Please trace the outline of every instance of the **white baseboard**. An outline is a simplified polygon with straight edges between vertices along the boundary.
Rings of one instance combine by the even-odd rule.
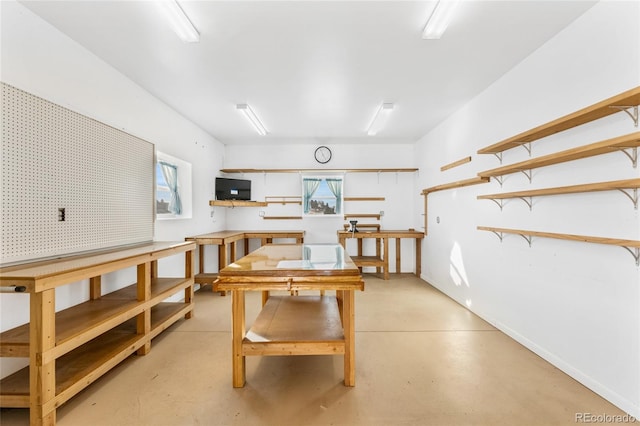
[[[640,402],[634,402],[620,395],[596,380],[584,372],[574,367],[553,353],[549,351],[498,321],[483,312],[468,308],[466,305],[449,296],[444,289],[436,285],[425,276],[422,273],[420,278],[440,291],[462,306],[489,323],[505,334],[536,354],[571,377],[619,408],[640,421]],[[601,413],[592,413],[596,415]]]

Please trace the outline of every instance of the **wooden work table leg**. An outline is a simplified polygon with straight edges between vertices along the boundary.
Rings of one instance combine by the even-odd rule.
[[[222,270],[226,265],[227,263],[227,248],[226,244],[223,243],[218,246],[218,271]],[[227,292],[223,291],[218,292],[221,296],[225,296]],[[216,286],[212,284],[212,291],[216,292]]]
[[[389,249],[388,244],[389,240],[388,237],[384,237],[386,238],[383,238],[383,248],[384,274],[383,276],[384,280],[389,280]]]
[[[204,245],[198,245],[198,256],[199,260],[198,271],[200,274],[204,273],[205,257],[204,249]]]
[[[56,382],[55,365],[55,359],[43,364],[41,354],[55,347],[55,290],[52,289],[30,294],[30,335],[29,339],[30,349],[30,364],[29,368],[30,380],[30,425],[53,425],[56,421],[56,413],[55,408],[50,412],[44,412],[44,406],[55,397]]]
[[[187,251],[185,254],[185,278],[194,280],[195,262],[195,257],[193,251]],[[185,299],[185,303],[189,304],[193,304],[194,298],[194,284],[193,284],[186,288],[184,293]],[[193,310],[192,310],[185,314],[185,319],[190,319],[193,315]]]
[[[416,275],[419,279],[421,276],[421,244],[422,240],[417,238],[415,240],[416,266]]]
[[[242,344],[245,334],[245,292],[241,290],[234,290],[232,293],[232,366],[233,388],[239,388],[244,387],[245,381],[245,357],[243,353]]]
[[[151,297],[151,273],[152,267],[150,261],[137,266],[137,300],[141,302],[149,301]],[[137,315],[137,334],[140,335],[149,336],[151,329],[151,309],[146,309],[141,313]],[[137,354],[140,355],[145,355],[151,350],[151,342],[149,338],[143,346],[138,349]]]
[[[401,241],[400,237],[395,239],[396,243],[396,254],[395,252],[396,260],[396,268],[395,273],[399,274],[401,271]]]
[[[354,325],[355,313],[354,306],[355,298],[353,290],[348,290],[343,292],[343,313],[342,317],[343,325],[343,330],[345,341],[344,366],[344,386],[355,386],[355,330]]]

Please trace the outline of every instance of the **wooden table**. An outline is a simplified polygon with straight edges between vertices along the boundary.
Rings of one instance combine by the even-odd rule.
[[[358,252],[357,256],[352,256],[352,260],[360,268],[369,266],[382,267],[384,274],[383,276],[385,280],[389,279],[389,257],[388,243],[389,239],[396,238],[396,273],[400,273],[401,269],[401,238],[410,238],[415,239],[416,276],[420,277],[421,273],[421,243],[419,240],[424,238],[424,233],[413,230],[379,230],[375,231],[361,231],[353,233],[346,231],[337,231],[339,242],[346,250],[346,243],[347,239],[352,238],[358,239],[359,243],[362,239],[371,238],[376,239],[376,256],[363,256],[362,251],[362,244],[358,244]],[[380,253],[380,239],[383,243],[382,248],[383,253]]]
[[[344,354],[344,386],[355,386],[354,290],[364,290],[364,283],[358,269],[340,244],[281,244],[264,246],[221,270],[216,284],[218,289],[232,291],[232,348],[233,356],[232,367],[233,387],[243,387],[246,381],[245,356],[294,355],[327,355]],[[263,308],[249,331],[245,330],[245,291],[263,291]],[[336,290],[336,296],[273,296],[268,293],[277,290],[296,292],[302,290]]]
[[[195,244],[191,242],[155,242],[53,259],[32,262],[0,268],[0,286],[25,286],[23,294],[29,297],[29,322],[0,333],[0,357],[29,357],[29,366],[0,380],[0,407],[30,408],[30,425],[54,425],[56,421],[56,409],[132,354],[144,355],[151,351],[151,340],[181,318],[191,318],[193,309],[193,264]],[[56,312],[56,289],[87,279],[89,288],[89,300]],[[130,268],[136,268],[136,282],[118,290],[103,294],[101,282],[102,275]],[[176,255],[185,257],[183,277],[158,277],[158,260]],[[184,301],[165,302],[170,296],[182,294]]]
[[[198,272],[195,276],[195,282],[202,285],[212,283],[218,278],[218,273],[208,273],[204,271],[204,245],[214,245],[218,247],[218,270],[223,269],[228,263],[228,257],[232,263],[236,258],[236,243],[240,240],[244,240],[244,255],[248,255],[249,239],[261,239],[261,245],[272,243],[274,238],[291,238],[296,240],[296,243],[303,243],[304,231],[267,231],[261,230],[253,231],[231,230],[226,230],[212,233],[203,234],[185,238],[186,241],[193,241],[197,244],[198,248],[199,261]],[[212,285],[212,291],[218,291],[215,285]]]

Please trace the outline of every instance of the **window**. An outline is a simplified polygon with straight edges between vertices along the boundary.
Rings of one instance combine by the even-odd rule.
[[[186,218],[191,218],[191,164],[157,151],[156,156],[157,158],[155,171],[156,187],[155,204],[157,219]]]
[[[342,215],[343,207],[343,176],[303,176],[303,214],[306,216],[335,216]]]

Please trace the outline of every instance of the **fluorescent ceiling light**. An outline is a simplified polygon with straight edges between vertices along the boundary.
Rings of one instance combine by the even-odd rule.
[[[454,10],[458,4],[458,0],[439,0],[436,5],[424,28],[422,38],[425,39],[439,39],[443,35],[453,16]]]
[[[199,42],[200,38],[200,35],[176,0],[162,0],[156,3],[160,6],[171,26],[178,36],[185,42],[193,43],[194,42]]]
[[[248,104],[236,104],[236,108],[241,111],[250,122],[254,128],[259,134],[264,136],[268,133],[264,126],[253,111]]]
[[[388,118],[394,107],[394,103],[383,103],[378,109],[375,114],[371,123],[366,133],[370,136],[375,136],[384,126]]]

